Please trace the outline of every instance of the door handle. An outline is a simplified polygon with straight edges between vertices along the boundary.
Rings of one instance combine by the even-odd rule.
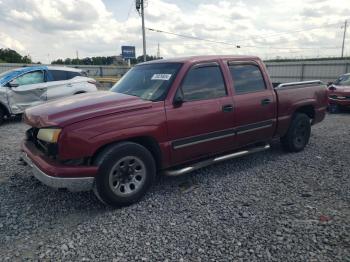
[[[222,106],[222,111],[225,112],[232,112],[233,110],[233,105],[229,104],[227,105]]]
[[[268,99],[265,99],[261,100],[261,104],[262,106],[270,104],[272,101],[271,100],[267,98]]]
[[[65,85],[68,87],[72,87],[72,85],[73,84],[69,83]]]

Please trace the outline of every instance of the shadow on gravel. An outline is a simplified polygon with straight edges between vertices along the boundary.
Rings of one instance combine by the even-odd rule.
[[[271,145],[270,149],[266,151],[260,152],[245,156],[234,159],[224,161],[195,171],[181,176],[175,177],[162,176],[160,179],[161,183],[172,183],[181,182],[184,180],[194,178],[208,178],[212,180],[220,179],[220,177],[227,175],[234,175],[243,171],[248,172],[252,169],[256,169],[264,166],[268,162],[272,161],[276,161],[282,156],[288,154],[281,147],[279,141],[274,141]]]
[[[258,153],[237,159],[225,161],[180,177],[166,177],[162,176],[155,184],[145,198],[139,203],[130,207],[117,210],[111,207],[107,207],[100,203],[92,192],[88,192],[74,193],[62,191],[55,191],[43,185],[32,176],[28,174],[29,170],[27,167],[21,167],[21,171],[12,175],[0,184],[0,195],[4,197],[1,200],[0,221],[4,221],[0,230],[0,236],[3,235],[10,237],[17,236],[22,232],[26,232],[26,234],[37,234],[37,230],[42,230],[59,231],[63,228],[67,231],[75,229],[80,224],[93,219],[98,216],[103,216],[111,212],[118,214],[132,211],[141,207],[146,207],[153,204],[155,198],[161,197],[164,201],[157,204],[166,206],[174,201],[182,202],[180,195],[192,189],[193,185],[202,186],[219,183],[222,178],[226,176],[232,177],[243,171],[246,174],[251,169],[257,169],[262,168],[267,162],[274,161],[281,155],[281,149],[278,143],[274,143],[271,149],[265,152]],[[6,237],[0,237],[6,242]],[[2,231],[6,228],[6,232]]]

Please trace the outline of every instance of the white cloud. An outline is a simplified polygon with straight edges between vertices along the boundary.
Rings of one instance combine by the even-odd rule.
[[[5,48],[9,48],[23,52],[26,50],[25,46],[20,43],[20,42],[15,39],[14,39],[10,36],[4,33],[0,32],[0,38],[1,40],[0,47]]]
[[[149,54],[156,54],[158,41],[161,47],[161,55],[167,57],[200,54],[252,54],[265,57],[284,56],[308,56],[320,54],[325,55],[335,55],[341,52],[335,49],[319,49],[323,46],[340,47],[342,31],[339,24],[335,26],[290,34],[275,35],[280,32],[291,31],[343,22],[350,12],[350,2],[341,0],[306,1],[302,0],[287,1],[277,0],[203,1],[197,5],[185,0],[174,2],[167,0],[150,0],[146,9],[146,26],[152,28],[203,38],[232,43],[240,45],[242,49],[237,49],[233,46],[212,43],[147,31],[147,49]],[[34,59],[46,62],[48,58],[73,57],[78,49],[80,56],[114,55],[119,54],[121,45],[127,44],[136,45],[139,56],[142,50],[141,19],[132,8],[127,21],[121,21],[120,17],[126,15],[118,10],[108,10],[103,0],[49,0],[0,0],[0,26],[7,39],[3,44],[25,53],[30,53]],[[277,49],[286,47],[299,48],[314,48],[305,50],[299,49]]]

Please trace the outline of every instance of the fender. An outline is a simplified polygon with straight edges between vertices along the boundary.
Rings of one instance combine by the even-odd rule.
[[[161,124],[162,125],[157,125],[141,126],[115,130],[95,135],[89,136],[92,134],[80,132],[81,130],[70,127],[66,128],[61,134],[59,140],[59,156],[61,160],[74,159],[94,156],[99,149],[109,144],[120,141],[133,140],[139,137],[151,137],[157,142],[163,155],[165,163],[169,157],[170,151],[169,143],[166,140],[167,135],[165,125]]]
[[[317,105],[317,100],[314,98],[310,98],[305,100],[299,101],[293,104],[289,107],[287,111],[285,111],[283,115],[279,116],[278,117],[278,129],[276,133],[279,136],[284,136],[288,130],[289,127],[293,116],[298,110],[299,109],[306,106],[311,106],[315,109]]]

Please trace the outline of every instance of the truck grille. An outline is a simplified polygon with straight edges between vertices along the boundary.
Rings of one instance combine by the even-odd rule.
[[[333,99],[346,100],[350,100],[350,96],[344,96],[340,97],[336,95],[330,95],[329,97]]]

